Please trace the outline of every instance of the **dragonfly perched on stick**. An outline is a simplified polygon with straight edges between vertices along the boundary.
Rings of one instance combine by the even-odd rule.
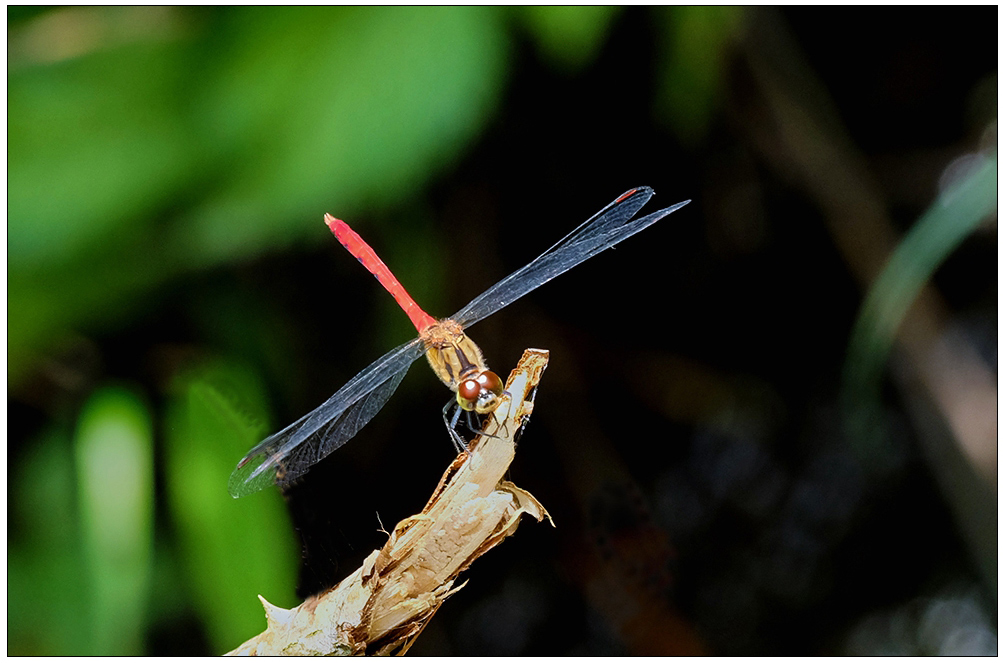
[[[465,334],[466,329],[580,263],[644,229],[690,202],[684,201],[640,218],[632,218],[655,193],[648,187],[637,187],[624,193],[532,261],[485,291],[454,315],[438,321],[421,309],[370,246],[343,221],[325,214],[325,221],[337,238],[390,292],[415,326],[419,336],[389,352],[362,371],[316,409],[259,443],[240,461],[229,479],[229,492],[237,498],[277,483],[285,487],[304,475],[311,467],[347,442],[376,415],[396,389],[412,363],[424,354],[438,377],[456,394],[455,405],[463,411],[490,414],[494,409],[503,390],[500,378],[487,367],[479,347]],[[458,435],[450,428],[454,441]]]

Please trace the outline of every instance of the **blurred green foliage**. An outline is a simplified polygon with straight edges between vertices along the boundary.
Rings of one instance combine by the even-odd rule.
[[[117,655],[136,655],[142,653],[152,559],[153,527],[153,436],[151,416],[147,408],[133,392],[118,388],[106,388],[93,394],[81,414],[74,444],[84,549],[90,590],[89,601],[93,652]]]
[[[718,6],[714,7],[685,7],[679,6],[661,15],[665,22],[662,51],[665,62],[661,70],[663,79],[658,87],[657,109],[682,143],[696,145],[705,137],[714,109],[718,104],[727,60],[726,56],[732,40],[738,38],[743,11],[741,7]]]
[[[526,22],[537,41],[539,52],[555,68],[571,73],[579,71],[589,64],[597,55],[605,40],[611,22],[620,11],[620,7],[602,6],[528,6],[523,9]]]
[[[179,379],[166,419],[167,447],[165,463],[169,504],[175,521],[179,552],[191,592],[215,651],[224,652],[264,629],[263,609],[254,596],[259,593],[283,608],[294,606],[298,557],[295,538],[285,505],[277,491],[265,491],[243,500],[234,500],[221,488],[237,460],[269,431],[264,392],[260,379],[248,368],[222,361],[204,365]]]
[[[20,534],[8,550],[10,654],[23,655],[137,654],[143,652],[152,561],[153,525],[153,450],[152,423],[149,410],[134,392],[116,386],[97,390],[84,406],[73,438],[55,428],[46,429],[33,446],[22,471],[13,476],[12,530]]]
[[[109,7],[56,10],[22,26],[10,25],[14,45],[9,68],[9,380],[16,381],[34,358],[68,329],[101,329],[122,316],[139,297],[185,271],[323,238],[316,230],[322,211],[333,205],[346,216],[360,209],[387,209],[414,195],[425,181],[455,159],[480,130],[497,101],[504,72],[503,22],[495,8],[257,8],[206,13],[191,9]],[[155,39],[125,39],[55,62],[37,60],[26,44],[62,30],[106,29],[126,13],[156,22]]]
[[[75,477],[71,437],[68,433],[50,427],[34,440],[16,472],[9,476],[8,613],[8,655],[80,655],[94,651],[90,645],[90,593],[75,492]]]

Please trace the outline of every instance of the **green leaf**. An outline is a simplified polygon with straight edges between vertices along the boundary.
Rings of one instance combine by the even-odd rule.
[[[152,424],[146,407],[131,391],[115,387],[99,390],[89,400],[80,416],[75,443],[80,511],[91,598],[93,652],[102,655],[133,655],[142,654],[152,560],[153,521],[153,471]]]
[[[391,209],[410,198],[436,173],[456,161],[462,149],[478,134],[497,102],[502,81],[505,41],[499,10],[489,7],[360,7],[338,8],[249,9],[236,15],[221,37],[231,39],[226,57],[205,72],[217,82],[209,88],[202,114],[209,132],[222,137],[232,160],[227,165],[228,182],[185,220],[180,237],[205,260],[217,260],[285,246],[300,236],[320,242],[324,234],[317,232],[324,210],[349,217],[362,209]]]
[[[132,225],[148,224],[159,209],[166,205],[195,170],[196,151],[177,106],[177,87],[182,65],[177,45],[170,43],[133,44],[51,65],[33,67],[11,71],[8,95],[8,192],[8,256],[10,269],[33,270],[64,263],[83,253],[96,250]]]
[[[266,628],[263,609],[256,597],[259,593],[277,605],[292,607],[298,559],[296,538],[284,504],[277,489],[263,492],[235,501],[226,493],[227,478],[243,454],[264,435],[267,425],[262,384],[249,369],[230,363],[218,362],[204,366],[180,380],[168,413],[166,475],[171,513],[177,529],[180,554],[188,582],[188,588],[206,624],[210,639],[218,653],[229,650]]]

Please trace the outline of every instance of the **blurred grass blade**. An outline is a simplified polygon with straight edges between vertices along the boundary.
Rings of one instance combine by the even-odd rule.
[[[8,523],[8,655],[59,656],[80,655],[90,651],[88,644],[92,633],[90,621],[91,595],[86,578],[83,549],[76,511],[74,467],[70,435],[56,429],[49,429],[33,442],[15,472],[10,473],[10,519]]]
[[[206,625],[214,650],[224,652],[264,629],[266,619],[256,595],[260,594],[279,606],[293,605],[298,556],[296,539],[283,500],[276,489],[241,500],[232,500],[227,491],[227,479],[239,458],[266,433],[264,391],[256,375],[248,369],[223,362],[205,366],[179,380],[168,416],[167,439],[167,486],[171,512],[178,531],[180,554],[195,603]]]
[[[149,411],[134,393],[122,388],[107,388],[97,392],[86,405],[80,417],[75,444],[81,517],[91,595],[93,653],[101,655],[134,655],[142,653],[151,567],[153,513],[152,428]]]
[[[995,209],[997,202],[997,156],[981,157],[968,175],[942,193],[931,207],[917,222],[897,248],[867,294],[851,334],[844,370],[841,398],[846,419],[847,432],[860,457],[870,464],[880,464],[882,456],[880,446],[883,436],[879,412],[881,377],[898,328],[918,293],[944,259]]]

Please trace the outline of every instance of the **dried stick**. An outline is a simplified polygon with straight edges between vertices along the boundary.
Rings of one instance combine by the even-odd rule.
[[[334,587],[289,610],[276,607],[259,596],[267,616],[267,629],[234,650],[228,655],[307,655],[404,653],[446,598],[464,585],[453,587],[458,575],[476,559],[515,531],[520,517],[525,512],[540,521],[551,517],[534,497],[503,478],[515,455],[515,440],[532,411],[535,390],[549,359],[549,351],[528,349],[510,375],[502,402],[481,433],[446,471],[422,512],[398,523],[384,547],[371,553],[360,568]]]

